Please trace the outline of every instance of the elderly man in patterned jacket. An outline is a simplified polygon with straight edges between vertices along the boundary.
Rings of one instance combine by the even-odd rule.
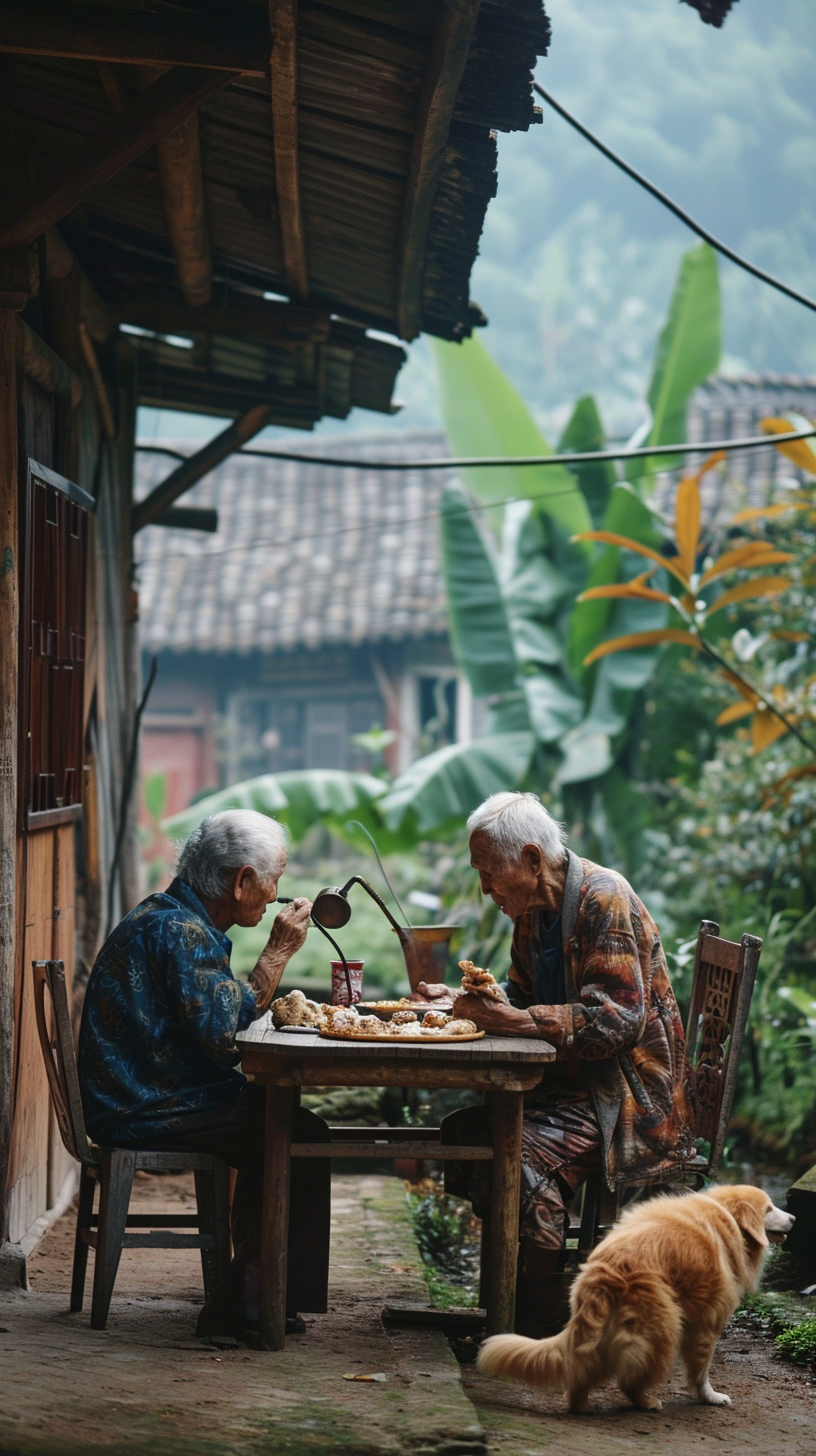
[[[518,1329],[534,1336],[546,1331],[567,1227],[566,1205],[589,1174],[604,1166],[610,1187],[622,1176],[628,1181],[657,1177],[693,1154],[689,1079],[682,1026],[656,924],[623,876],[567,851],[559,827],[533,793],[506,792],[490,796],[469,818],[471,860],[483,890],[514,923],[510,967],[504,1002],[467,994],[456,999],[453,1015],[469,1017],[488,1033],[544,1038],[554,1046],[557,1060],[547,1066],[539,1086],[527,1095],[523,1122]],[[472,1143],[488,1139],[487,1110],[475,1106],[453,1114],[443,1122],[444,1141]],[[449,1164],[448,1189],[472,1198],[477,1211],[488,1203],[485,1164]]]
[[[257,1317],[265,1105],[263,1089],[251,1086],[236,1068],[239,1057],[234,1038],[270,1004],[288,961],[305,940],[312,905],[304,898],[282,906],[249,982],[236,981],[230,968],[231,943],[225,932],[232,926],[256,926],[275,897],[287,861],[284,830],[276,821],[253,811],[226,811],[205,819],[182,847],[176,877],[165,891],[150,896],[124,918],[101,949],[86,988],[78,1056],[82,1100],[89,1135],[101,1145],[213,1153],[239,1171],[232,1204],[233,1261],[226,1279],[201,1312],[196,1330],[203,1336],[251,1338]],[[328,1169],[318,1160],[301,1160],[293,1172],[289,1252],[293,1299],[289,1328],[305,1328],[294,1312],[294,1298],[302,1310],[326,1308],[316,1267],[320,1262],[316,1247],[297,1249],[312,1228],[328,1237],[329,1198]],[[297,1136],[310,1141],[325,1141],[328,1129],[315,1115],[300,1109]]]

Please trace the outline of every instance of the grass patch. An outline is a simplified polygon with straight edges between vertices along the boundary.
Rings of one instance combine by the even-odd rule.
[[[426,1178],[410,1189],[407,1196],[415,1236],[422,1260],[431,1303],[434,1308],[475,1307],[478,1303],[480,1221],[474,1217],[468,1204],[445,1193],[439,1179]]]
[[[799,1365],[816,1371],[816,1317],[784,1330],[775,1337],[774,1344],[778,1352],[785,1358]]]

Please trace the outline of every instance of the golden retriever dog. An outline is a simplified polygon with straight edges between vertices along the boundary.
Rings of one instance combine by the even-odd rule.
[[[586,1411],[589,1391],[614,1379],[624,1394],[638,1410],[659,1410],[662,1402],[649,1392],[667,1379],[678,1354],[684,1363],[690,1387],[702,1404],[729,1406],[731,1398],[714,1390],[708,1377],[716,1342],[745,1291],[756,1289],[769,1242],[781,1242],[794,1223],[793,1216],[777,1208],[761,1189],[742,1185],[712,1187],[703,1192],[658,1197],[630,1207],[588,1258],[575,1280],[570,1294],[571,1319],[559,1335],[541,1341],[510,1334],[488,1338],[480,1349],[477,1364],[481,1373],[509,1377],[543,1388],[567,1390],[570,1412]]]

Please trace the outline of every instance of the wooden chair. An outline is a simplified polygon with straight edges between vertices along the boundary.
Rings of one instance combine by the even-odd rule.
[[[613,1194],[608,1191],[604,1168],[585,1183],[577,1251],[578,1263],[582,1262],[618,1215],[624,1203],[658,1192],[669,1182],[686,1181],[699,1188],[719,1171],[734,1101],[739,1058],[747,1022],[763,940],[744,933],[739,943],[720,938],[718,922],[703,920],[698,935],[686,1036],[686,1051],[694,1072],[696,1111],[693,1131],[698,1143],[707,1143],[709,1148],[659,1182],[619,1187]]]
[[[63,962],[51,960],[33,962],[37,1026],[53,1105],[63,1143],[71,1156],[80,1164],[79,1204],[74,1252],[70,1307],[73,1313],[82,1309],[89,1246],[96,1250],[90,1325],[95,1329],[105,1329],[122,1248],[195,1248],[201,1251],[205,1296],[209,1296],[227,1267],[230,1255],[228,1212],[228,1165],[213,1156],[181,1151],[155,1151],[95,1146],[89,1143],[85,1128]],[[134,1173],[138,1170],[159,1171],[194,1171],[197,1214],[128,1214]],[[51,994],[53,1033],[49,1030],[45,991]],[[100,1189],[99,1212],[93,1211],[96,1184]],[[196,1233],[173,1232],[179,1229],[197,1229]],[[142,1229],[142,1233],[128,1233],[127,1229]]]

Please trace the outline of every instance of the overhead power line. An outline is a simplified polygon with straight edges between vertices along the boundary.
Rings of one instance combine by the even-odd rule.
[[[235,455],[324,466],[394,472],[509,467],[569,466],[623,460],[746,450],[816,437],[815,426],[809,429],[780,434],[755,436],[728,440],[678,443],[536,456],[437,457],[412,459],[382,460],[359,457],[326,456],[290,451],[245,448],[235,451]],[[156,445],[136,444],[136,450],[145,453],[157,453],[181,460],[191,458],[175,450]]]
[[[571,126],[610,161],[647,191],[709,245],[742,269],[783,294],[811,310],[816,312],[816,300],[783,282],[743,257],[720,240],[696,220],[669,196],[604,143],[538,83],[534,81],[534,91]]]

